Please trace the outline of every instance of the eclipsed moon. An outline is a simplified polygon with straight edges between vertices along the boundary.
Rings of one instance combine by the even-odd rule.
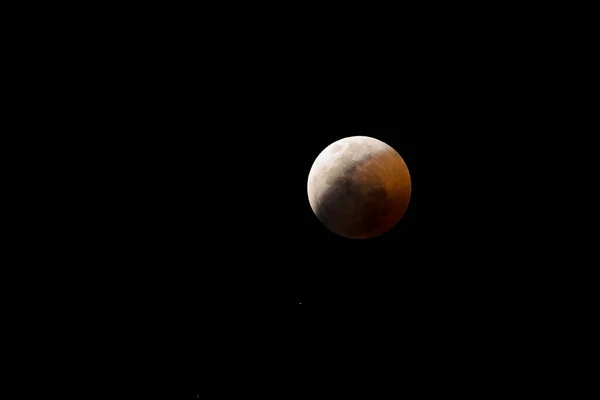
[[[317,218],[332,232],[348,238],[360,239],[376,237],[390,230],[398,223],[405,213],[411,197],[411,179],[407,165],[398,152],[386,143],[374,138],[363,136],[354,136],[341,139],[327,146],[316,158],[309,173],[307,185],[308,197],[312,209]]]

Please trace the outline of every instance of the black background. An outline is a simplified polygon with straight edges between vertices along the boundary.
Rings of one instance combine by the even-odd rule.
[[[439,338],[429,339],[449,327],[440,327],[447,302],[461,292],[456,283],[465,272],[447,250],[434,238],[442,235],[444,245],[456,241],[460,213],[453,212],[450,235],[429,228],[425,245],[421,240],[416,226],[423,199],[432,199],[426,187],[435,187],[444,203],[454,200],[453,194],[430,180],[455,175],[455,164],[435,161],[445,143],[459,139],[465,122],[459,122],[462,98],[448,85],[461,83],[447,77],[451,68],[420,53],[431,50],[406,40],[399,50],[373,49],[368,42],[356,53],[354,41],[347,41],[346,57],[340,57],[338,45],[323,43],[302,53],[289,43],[259,49],[247,44],[248,54],[226,47],[173,50],[170,42],[163,53],[157,53],[154,41],[147,54],[173,54],[158,59],[139,54],[139,46],[126,45],[119,61],[102,67],[103,73],[96,77],[103,104],[95,110],[93,124],[99,127],[98,147],[108,149],[98,165],[108,191],[98,190],[104,235],[99,254],[106,258],[101,271],[110,281],[110,301],[122,323],[143,334],[131,338],[157,336],[155,350],[185,355],[193,364],[191,381],[198,381],[198,391],[214,378],[226,379],[232,367],[224,353],[239,360],[240,354],[255,353],[234,365],[241,373],[257,368],[264,342],[282,342],[279,365],[320,363],[312,352],[337,348],[341,360],[384,344],[386,336],[403,349],[405,355],[421,353],[424,342],[439,342]],[[331,233],[315,218],[308,201],[306,187],[310,167],[320,152],[335,140],[354,135],[372,136],[393,146],[406,161],[412,180],[412,197],[404,218],[389,232],[374,239],[350,240]],[[351,337],[362,337],[359,348],[342,344]],[[443,318],[455,319],[454,309]],[[418,162],[424,154],[430,162]],[[205,361],[213,354],[217,362]]]
[[[116,69],[118,76],[102,75],[100,85],[107,96],[98,121],[108,136],[99,140],[110,147],[102,164],[113,178],[106,198],[108,207],[118,219],[118,235],[133,264],[123,272],[123,278],[148,280],[143,289],[151,292],[149,299],[159,310],[165,302],[177,305],[178,312],[190,313],[247,308],[292,310],[307,309],[319,313],[331,308],[395,307],[405,302],[419,272],[416,224],[420,188],[417,158],[417,138],[432,131],[428,114],[433,106],[417,63],[403,68],[405,79],[400,90],[393,80],[381,80],[378,74],[356,81],[354,72],[325,55],[296,63],[291,53],[282,52],[278,69],[254,67],[252,63],[239,70],[234,57],[207,60],[200,75],[182,59],[179,72],[167,68],[159,81],[154,79],[156,71],[140,65],[137,53],[129,67]],[[392,231],[373,240],[350,240],[329,232],[315,217],[308,202],[306,188],[308,173],[317,155],[335,140],[354,135],[374,136],[394,147],[407,162],[413,183],[412,198],[405,216]],[[381,68],[393,65],[382,59]]]
[[[121,59],[100,66],[102,73],[93,77],[100,103],[84,121],[95,128],[94,148],[100,150],[96,165],[94,200],[102,206],[93,209],[99,224],[100,239],[92,256],[99,261],[98,276],[107,281],[106,292],[96,304],[115,326],[131,327],[131,342],[144,342],[140,337],[158,337],[155,352],[184,354],[199,368],[219,376],[220,368],[202,362],[208,354],[258,351],[253,339],[286,342],[283,362],[298,360],[302,348],[349,325],[333,321],[354,321],[356,332],[393,333],[392,325],[412,326],[410,336],[422,332],[421,323],[434,298],[431,267],[423,265],[417,230],[417,212],[423,188],[416,145],[433,132],[440,119],[429,116],[436,100],[430,96],[430,79],[419,58],[399,67],[386,57],[367,59],[378,72],[362,72],[323,47],[309,58],[296,56],[293,47],[281,47],[287,51],[215,57],[213,51],[179,52],[172,58],[144,59],[138,47],[126,46]],[[372,136],[393,146],[406,161],[412,178],[412,199],[402,220],[389,232],[375,239],[353,240],[340,237],[327,230],[312,213],[307,196],[307,178],[313,162],[320,152],[335,140],[354,135]],[[193,368],[191,379],[203,384],[208,376]]]
[[[156,135],[151,147],[139,146],[128,170],[129,177],[122,177],[123,189],[133,196],[124,198],[128,208],[120,210],[133,232],[132,242],[138,249],[146,277],[150,271],[153,282],[160,282],[164,291],[179,296],[186,295],[185,304],[193,309],[193,304],[211,309],[274,308],[309,309],[316,313],[332,307],[352,308],[389,307],[400,305],[418,271],[419,248],[416,224],[419,193],[419,175],[417,163],[417,147],[414,135],[401,130],[385,132],[323,125],[325,121],[307,115],[298,125],[290,124],[267,128],[238,126],[235,133],[198,130],[184,135],[166,134]],[[413,183],[413,193],[407,213],[394,229],[376,239],[352,240],[335,235],[323,226],[311,210],[306,193],[307,176],[316,156],[333,141],[352,135],[365,135],[380,139],[397,149],[408,165]]]
[[[256,331],[268,339],[315,339],[325,348],[340,341],[342,328],[353,334],[393,335],[405,352],[423,360],[422,351],[451,340],[455,332],[469,340],[484,336],[486,331],[518,336],[502,319],[532,320],[542,300],[531,291],[540,274],[513,255],[515,231],[522,231],[522,219],[503,210],[520,201],[505,190],[512,176],[503,171],[513,152],[496,151],[498,144],[509,142],[507,132],[519,134],[528,129],[510,119],[530,110],[519,86],[522,62],[501,64],[493,41],[469,30],[466,36],[481,41],[460,49],[463,40],[447,41],[443,32],[426,39],[429,30],[388,27],[367,40],[360,29],[353,38],[338,29],[330,40],[321,35],[305,41],[310,27],[303,24],[289,36],[267,28],[260,37],[225,28],[196,32],[197,21],[168,36],[161,29],[140,29],[126,22],[132,32],[107,41],[105,28],[96,30],[98,39],[66,31],[67,35],[81,37],[81,45],[64,48],[73,61],[66,64],[55,43],[38,64],[55,66],[74,83],[68,92],[54,74],[48,78],[58,88],[44,92],[50,102],[56,102],[55,92],[66,97],[58,124],[45,123],[58,132],[72,124],[77,137],[64,140],[64,151],[82,159],[80,163],[66,162],[65,170],[72,172],[75,165],[93,165],[67,184],[77,192],[61,201],[75,212],[74,242],[63,241],[78,265],[90,266],[64,272],[64,283],[74,280],[79,297],[65,297],[65,304],[76,308],[87,295],[95,309],[77,310],[77,316],[89,314],[95,327],[131,347],[150,337],[152,358],[180,340],[188,346],[182,353],[198,361],[215,346],[206,337],[229,339],[229,347],[257,349],[248,339]],[[412,175],[413,195],[405,216],[392,231],[376,239],[352,240],[336,236],[323,227],[311,211],[306,194],[306,180],[314,158],[332,141],[351,135],[369,135],[387,142],[403,156]],[[417,216],[419,209],[424,234],[417,234]],[[392,45],[375,46],[386,38],[398,38]],[[492,178],[482,166],[502,171]],[[435,214],[429,206],[433,198],[437,203]],[[498,207],[488,206],[490,199],[502,204]],[[212,364],[205,367],[219,374]]]
[[[158,136],[149,153],[135,160],[144,164],[136,178],[130,179],[136,201],[130,208],[135,231],[141,234],[134,241],[139,259],[133,259],[127,270],[138,270],[128,287],[136,286],[141,297],[131,314],[148,321],[160,331],[168,331],[185,339],[184,351],[199,368],[191,370],[200,394],[209,376],[220,376],[219,371],[239,368],[243,371],[255,368],[250,360],[260,360],[260,344],[271,341],[282,343],[281,363],[299,365],[280,372],[290,379],[298,366],[310,364],[307,348],[324,349],[332,339],[340,345],[347,334],[392,335],[394,331],[407,341],[423,332],[432,302],[440,300],[432,286],[432,268],[421,261],[422,253],[417,228],[420,183],[416,135],[410,128],[397,126],[395,130],[364,129],[327,118],[312,116],[308,113],[288,115],[277,125],[236,126],[236,132],[191,132],[186,135]],[[360,240],[342,238],[325,228],[311,210],[307,195],[307,175],[317,155],[333,141],[352,135],[368,135],[384,141],[395,148],[407,163],[412,179],[412,196],[406,214],[393,229],[377,238]],[[209,366],[202,360],[210,354],[222,351],[226,354],[251,354],[247,361],[229,367],[225,358]],[[333,338],[347,328],[352,331]]]

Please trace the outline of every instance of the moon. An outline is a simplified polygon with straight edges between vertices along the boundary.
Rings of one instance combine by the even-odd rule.
[[[405,214],[411,197],[411,177],[406,163],[397,151],[387,144],[375,138],[364,136],[354,136],[341,139],[330,144],[317,156],[308,175],[307,188],[309,202],[312,210],[321,223],[331,231],[343,237],[354,239],[364,239],[377,237],[393,228]]]

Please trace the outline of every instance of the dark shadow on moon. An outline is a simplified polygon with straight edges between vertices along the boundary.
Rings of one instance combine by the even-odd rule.
[[[350,173],[345,173],[345,176],[328,182],[329,186],[319,201],[319,206],[315,212],[318,219],[330,230],[340,235],[351,238],[362,238],[379,235],[389,229],[389,217],[394,208],[394,205],[381,181],[377,181],[361,184],[356,182]]]

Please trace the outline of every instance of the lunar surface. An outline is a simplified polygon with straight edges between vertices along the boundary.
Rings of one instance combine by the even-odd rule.
[[[411,178],[406,164],[396,150],[380,140],[364,136],[353,136],[336,141],[324,149],[315,160],[309,173],[307,187],[310,205],[315,215],[328,229],[337,234],[348,238],[363,239],[376,237],[392,229],[404,215],[409,204],[411,193]]]

